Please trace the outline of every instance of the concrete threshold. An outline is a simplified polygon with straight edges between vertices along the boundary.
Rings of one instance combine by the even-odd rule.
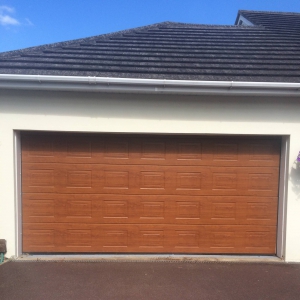
[[[156,255],[147,254],[143,255],[131,254],[84,254],[61,254],[53,255],[55,254],[33,255],[22,255],[16,258],[12,258],[13,261],[44,262],[83,262],[153,262],[185,262],[198,263],[213,262],[244,263],[283,263],[283,260],[275,256],[229,255],[174,255],[166,254]]]

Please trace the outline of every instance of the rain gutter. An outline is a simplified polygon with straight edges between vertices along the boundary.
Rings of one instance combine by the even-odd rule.
[[[7,74],[0,74],[0,89],[36,90],[45,91],[65,91],[88,92],[130,93],[164,94],[197,95],[245,95],[268,96],[300,96],[300,83],[268,82],[249,82],[227,81],[200,81],[178,80],[152,79],[119,78],[103,77],[90,77],[68,76],[29,75]]]

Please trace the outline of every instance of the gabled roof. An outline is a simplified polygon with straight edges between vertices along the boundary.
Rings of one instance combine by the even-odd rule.
[[[283,33],[291,35],[291,34],[295,35],[300,36],[300,14],[298,13],[274,12],[256,11],[240,10],[237,19],[241,15],[255,25],[262,26],[276,32]],[[236,23],[237,26],[237,20]]]
[[[75,76],[89,76],[127,78],[154,78],[158,79],[232,81],[281,82],[300,82],[300,34],[296,31],[278,31],[278,23],[275,18],[300,19],[300,14],[250,12],[246,11],[238,11],[257,26],[217,26],[166,22],[119,32],[76,40],[13,51],[0,54],[0,74],[21,74]],[[279,24],[286,24],[286,28],[291,28],[286,20]]]

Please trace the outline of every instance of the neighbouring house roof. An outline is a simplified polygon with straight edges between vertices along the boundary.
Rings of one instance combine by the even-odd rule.
[[[300,36],[300,14],[298,13],[271,12],[258,11],[254,11],[240,10],[237,17],[235,24],[237,25],[237,21],[240,15],[249,20],[252,24],[260,26],[270,29],[275,32],[281,33],[285,33],[287,35],[291,35]]]
[[[238,14],[249,20],[255,26],[223,26],[205,25],[165,22],[118,32],[81,39],[29,48],[15,51],[0,53],[0,74],[16,74],[107,77],[188,80],[224,81],[279,82],[300,82],[300,14],[289,13],[258,12],[241,10]]]

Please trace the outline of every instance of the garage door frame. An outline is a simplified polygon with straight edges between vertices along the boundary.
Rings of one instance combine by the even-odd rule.
[[[277,237],[276,254],[279,258],[283,259],[285,258],[286,240],[286,226],[287,204],[287,194],[288,180],[289,158],[289,152],[290,136],[282,136],[281,145],[281,150],[279,178],[279,191],[278,210]]]
[[[277,235],[276,252],[276,256],[284,260],[285,254],[286,226],[287,200],[287,188],[288,168],[289,139],[289,136],[281,136],[281,154],[280,161],[279,184],[279,193],[278,212]],[[21,184],[22,180],[21,167],[21,131],[15,129],[13,133],[14,143],[14,149],[15,181],[15,222],[16,234],[15,232],[16,240],[16,252],[15,254],[17,258],[23,254],[22,247],[22,197]],[[147,134],[153,134],[151,133],[144,133]]]

